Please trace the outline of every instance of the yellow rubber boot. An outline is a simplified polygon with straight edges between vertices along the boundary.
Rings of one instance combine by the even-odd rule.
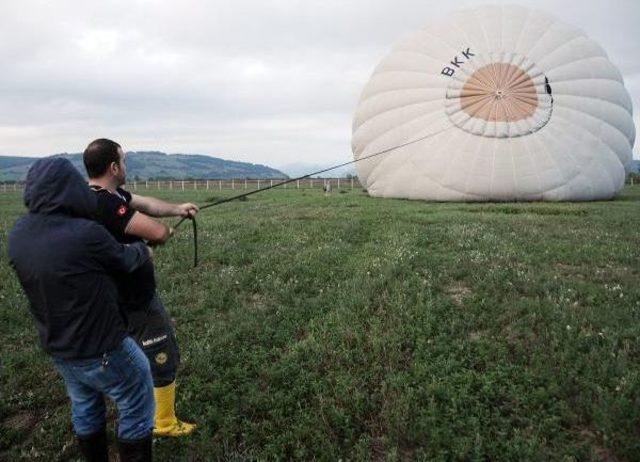
[[[196,425],[178,420],[175,413],[175,381],[169,385],[162,387],[154,387],[154,393],[156,408],[154,419],[154,425],[153,436],[159,436],[177,437],[188,435],[195,430]]]

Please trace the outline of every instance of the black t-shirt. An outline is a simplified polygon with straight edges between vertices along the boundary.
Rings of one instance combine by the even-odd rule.
[[[125,231],[136,210],[130,207],[131,194],[124,189],[118,188],[113,193],[101,187],[92,185],[91,189],[96,192],[98,201],[97,219],[119,242],[127,244],[142,241],[139,237],[126,234]],[[122,313],[126,317],[128,311],[146,309],[154,296],[156,287],[153,263],[149,259],[144,265],[133,272],[128,274],[121,274],[116,276],[119,294],[119,303]]]

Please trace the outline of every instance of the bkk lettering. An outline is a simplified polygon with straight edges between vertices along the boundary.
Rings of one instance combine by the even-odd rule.
[[[446,66],[442,69],[441,74],[451,77],[456,73],[454,67],[458,68],[467,61],[473,56],[475,56],[475,54],[471,52],[469,46],[466,50],[462,51],[462,55],[465,60],[460,60],[457,54],[450,63],[453,67]]]

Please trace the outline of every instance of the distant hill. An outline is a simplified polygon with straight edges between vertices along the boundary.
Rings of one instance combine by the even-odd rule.
[[[127,180],[172,179],[215,179],[238,178],[287,178],[286,173],[264,165],[226,160],[219,158],[195,154],[169,154],[152,151],[142,151],[127,153]],[[23,181],[30,165],[39,158],[32,157],[0,156],[0,181]],[[68,158],[77,169],[86,177],[81,154],[69,154],[65,153],[53,155]]]
[[[638,159],[632,161],[632,169],[631,167],[632,172],[639,173],[640,173],[640,160],[636,160]]]
[[[325,164],[299,163],[291,163],[284,165],[278,166],[279,170],[283,171],[288,175],[293,178],[306,175],[313,172],[322,170],[331,167],[331,165]],[[331,177],[336,178],[353,177],[357,176],[356,167],[352,164],[329,171],[317,176],[325,178]],[[343,162],[348,162],[348,160],[344,160]]]

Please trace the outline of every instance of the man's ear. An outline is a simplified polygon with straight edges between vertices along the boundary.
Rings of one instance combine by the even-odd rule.
[[[118,169],[119,167],[117,162],[111,162],[109,165],[109,170],[112,175],[116,175],[118,173]]]

